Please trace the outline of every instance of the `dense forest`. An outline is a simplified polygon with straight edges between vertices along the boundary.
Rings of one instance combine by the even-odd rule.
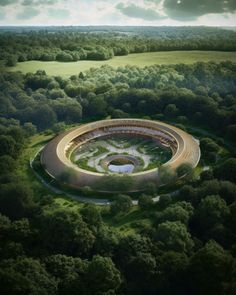
[[[19,121],[21,125],[32,123],[37,130],[41,131],[52,127],[59,122],[70,123],[77,123],[83,120],[99,119],[108,116],[119,118],[140,115],[150,117],[154,119],[166,119],[175,121],[186,125],[190,122],[210,128],[216,133],[233,141],[236,133],[236,115],[235,111],[236,103],[235,95],[236,91],[236,65],[230,62],[225,62],[218,64],[212,62],[208,63],[197,63],[193,65],[180,64],[171,66],[154,66],[143,68],[126,66],[122,68],[115,69],[109,66],[103,66],[97,69],[92,68],[88,71],[65,79],[59,76],[55,77],[47,76],[45,72],[40,70],[35,74],[27,74],[2,72],[0,78],[0,97],[2,107],[0,113],[4,121],[9,122],[13,119]]]
[[[127,55],[131,53],[137,53],[163,51],[186,50],[205,50],[232,51],[236,51],[236,31],[228,30],[218,28],[194,27],[182,27],[178,28],[162,27],[143,27],[139,28],[135,27],[89,27],[51,28],[50,27],[43,30],[40,28],[27,28],[21,29],[2,29],[0,35],[0,60],[5,60],[6,66],[14,66],[17,62],[21,62],[29,60],[54,61],[69,62],[81,60],[107,60],[115,56]]]
[[[45,72],[39,71],[35,74],[28,74],[1,72],[0,77],[0,142],[0,213],[0,285],[2,294],[129,294],[213,294],[236,294],[236,164],[235,151],[231,151],[230,157],[219,157],[219,151],[225,144],[236,143],[236,65],[230,62],[218,64],[213,63],[197,63],[193,65],[157,66],[142,68],[128,66],[116,69],[106,66],[73,76],[69,79],[48,76]],[[163,120],[174,123],[184,129],[189,125],[201,127],[215,135],[217,140],[206,137],[201,139],[202,159],[212,168],[201,173],[198,179],[188,181],[186,185],[182,186],[174,197],[169,194],[162,194],[158,203],[152,202],[152,192],[139,195],[138,212],[150,221],[147,225],[140,222],[134,223],[132,232],[124,234],[106,222],[108,216],[117,220],[132,210],[131,196],[119,195],[110,207],[101,208],[94,205],[84,205],[77,209],[60,207],[55,201],[52,193],[36,192],[25,178],[16,173],[24,149],[32,136],[38,132],[52,132],[56,134],[66,128],[66,124],[79,123],[109,117],[113,118],[139,117]],[[24,40],[41,43],[39,36],[27,35]],[[41,33],[43,43],[49,36]],[[19,52],[22,45],[18,42]],[[10,36],[0,36],[4,39]]]

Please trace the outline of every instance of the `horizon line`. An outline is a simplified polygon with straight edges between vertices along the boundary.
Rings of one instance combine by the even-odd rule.
[[[4,25],[0,24],[0,28],[5,27],[225,27],[236,28],[236,25],[202,25],[204,24],[200,25],[107,25],[103,24],[93,25],[85,24],[87,25],[74,25],[76,24],[70,25],[40,25],[36,24],[26,25],[12,25],[14,24]]]

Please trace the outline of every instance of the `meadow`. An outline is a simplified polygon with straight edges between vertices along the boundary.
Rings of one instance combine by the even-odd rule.
[[[91,61],[85,60],[74,62],[62,62],[52,61],[48,62],[40,61],[31,61],[21,62],[16,65],[16,67],[8,68],[9,71],[20,71],[23,73],[33,72],[34,73],[38,70],[44,70],[49,75],[55,76],[58,75],[65,77],[70,77],[71,75],[75,75],[81,72],[85,72],[91,68],[95,68],[99,67],[103,65],[109,65],[116,68],[126,66],[126,65],[143,67],[155,65],[155,64],[162,65],[178,64],[181,63],[188,64],[192,64],[196,62],[206,62],[213,61],[218,63],[224,61],[228,60],[232,62],[236,62],[236,52],[207,51],[168,51],[166,52],[154,52],[131,54],[124,56],[117,56],[112,59],[104,61]]]

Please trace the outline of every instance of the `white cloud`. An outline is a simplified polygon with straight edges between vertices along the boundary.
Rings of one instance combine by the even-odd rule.
[[[27,20],[31,19],[40,14],[40,11],[37,9],[31,7],[27,7],[25,8],[16,15],[17,18],[21,20]]]
[[[62,19],[60,20],[70,17],[70,11],[66,9],[59,9],[61,8],[53,9],[55,8],[50,8],[48,11],[49,18],[50,17],[57,19]]]
[[[161,14],[156,8],[151,8],[143,6],[140,6],[133,3],[127,4],[123,4],[125,3],[121,2],[117,4],[116,7],[121,13],[128,17],[142,19],[148,21],[154,21],[166,18],[166,17]]]
[[[0,20],[4,20],[5,19],[5,15],[4,11],[0,11]]]
[[[0,24],[3,25],[151,25],[220,25],[225,26],[236,25],[236,15],[231,13],[225,14],[211,14],[200,16],[196,18],[183,21],[167,15],[163,9],[163,0],[76,0],[0,0],[0,5],[5,5],[0,9],[4,12],[5,18],[0,17]],[[123,6],[117,6],[120,2]],[[29,11],[25,11],[26,7]],[[18,15],[21,15],[20,20]],[[11,3],[15,4],[7,5]]]

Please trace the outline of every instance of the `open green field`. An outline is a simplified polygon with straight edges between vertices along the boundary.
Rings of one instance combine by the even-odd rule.
[[[170,51],[168,52],[156,52],[146,53],[132,54],[125,56],[114,57],[113,59],[105,61],[91,61],[65,62],[60,62],[52,61],[54,62],[31,61],[24,62],[18,63],[16,67],[9,68],[10,71],[20,71],[24,73],[31,72],[35,72],[38,70],[45,70],[48,75],[59,75],[65,77],[70,77],[71,75],[75,75],[82,71],[83,72],[93,67],[99,67],[106,64],[115,67],[120,67],[128,65],[134,66],[138,66],[142,67],[149,66],[156,64],[163,64],[163,65],[184,63],[187,64],[191,64],[197,62],[207,62],[209,61],[220,62],[228,60],[236,63],[236,52],[196,51]]]

